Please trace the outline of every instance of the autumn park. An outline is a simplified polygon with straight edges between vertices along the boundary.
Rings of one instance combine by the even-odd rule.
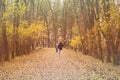
[[[0,80],[120,80],[120,0],[0,0]]]

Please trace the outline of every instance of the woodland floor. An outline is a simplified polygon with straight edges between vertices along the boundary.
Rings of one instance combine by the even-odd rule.
[[[101,63],[100,61],[96,59],[89,56],[82,55],[81,53],[75,53],[74,51],[66,49],[63,50],[63,53],[60,57],[58,53],[56,53],[54,48],[45,48],[43,49],[37,50],[33,53],[29,55],[25,55],[17,58],[8,62],[4,62],[3,64],[0,64],[0,80],[120,80],[120,66],[112,66],[112,64]]]

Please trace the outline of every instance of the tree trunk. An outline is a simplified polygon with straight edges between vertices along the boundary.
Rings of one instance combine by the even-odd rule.
[[[5,56],[5,60],[8,61],[10,60],[10,56],[9,52],[8,43],[6,31],[6,26],[5,21],[6,21],[3,15],[6,10],[5,5],[5,1],[4,0],[0,1],[3,2],[0,4],[2,4],[1,8],[2,6],[2,16],[3,18],[2,23],[3,21],[2,26],[2,46],[3,50],[2,54],[6,55]]]
[[[15,56],[15,55],[20,56],[19,49],[19,42],[18,41],[19,37],[18,32],[19,21],[18,8],[19,10],[18,6],[19,0],[16,0],[15,3],[16,4],[15,7],[17,8],[14,8],[14,16],[15,14],[13,21],[14,26],[13,24],[14,28],[13,29],[13,49],[12,58],[16,57]]]
[[[111,48],[110,44],[111,44],[109,40],[107,41],[106,42],[106,47],[107,51],[106,60],[108,62],[112,62],[111,59]]]

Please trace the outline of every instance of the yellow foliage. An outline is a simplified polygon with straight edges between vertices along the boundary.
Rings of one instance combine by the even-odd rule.
[[[78,48],[78,45],[81,44],[81,41],[79,36],[75,36],[77,37],[73,37],[75,38],[71,40],[70,45],[71,46],[74,48]]]
[[[27,22],[25,21],[20,22],[22,23],[20,27],[18,29],[19,37],[23,38],[24,37],[29,37],[33,39],[37,39],[42,36],[44,36],[46,29],[45,25],[44,27],[43,24],[39,22],[35,22],[30,25],[30,26],[26,28],[27,27],[22,27],[23,25],[27,25]]]
[[[79,30],[78,26],[73,26],[72,28],[72,32],[74,35],[78,35],[79,34]]]
[[[12,34],[13,30],[13,25],[10,21],[6,21],[6,31],[8,36]]]

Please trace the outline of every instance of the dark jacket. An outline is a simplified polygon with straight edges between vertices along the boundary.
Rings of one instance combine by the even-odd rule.
[[[58,49],[61,50],[62,50],[63,46],[64,46],[62,42],[61,41],[58,45]]]

